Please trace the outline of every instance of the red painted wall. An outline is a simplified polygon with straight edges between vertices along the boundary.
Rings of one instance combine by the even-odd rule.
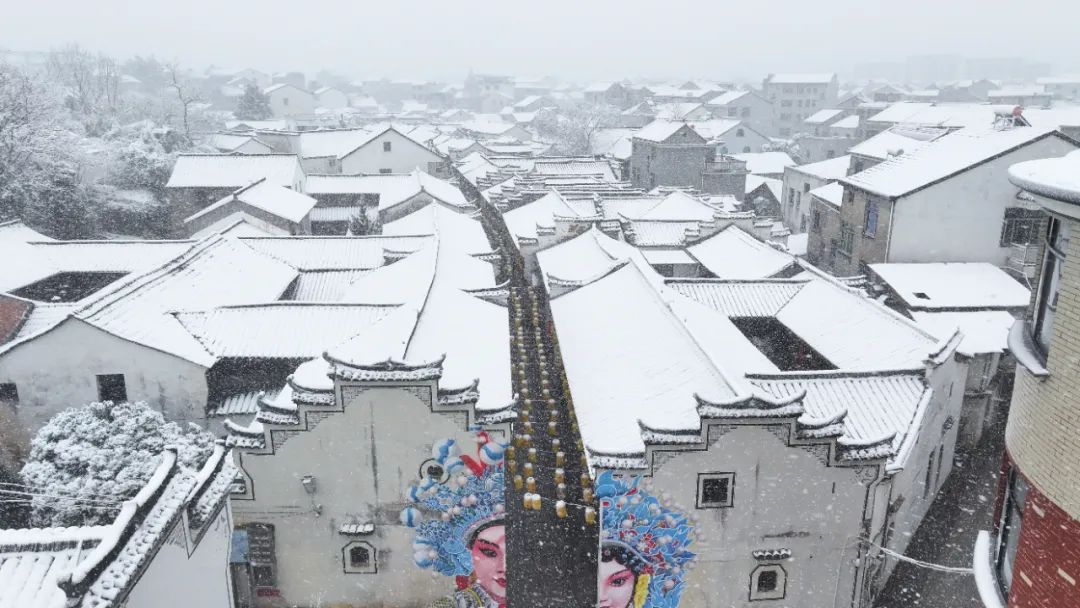
[[[1013,582],[1008,604],[1008,608],[1080,608],[1080,522],[1072,518],[1042,494],[1032,484],[1027,498],[1016,559]],[[1065,576],[1072,577],[1072,583]]]
[[[34,306],[27,301],[0,294],[0,344],[2,344],[15,335]]]

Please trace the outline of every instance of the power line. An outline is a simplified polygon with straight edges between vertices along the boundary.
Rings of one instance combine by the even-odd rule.
[[[66,501],[80,502],[88,504],[97,504],[118,507],[123,503],[116,501],[109,501],[85,498],[74,496],[63,496],[41,493],[28,492],[0,489],[0,496],[20,496],[32,498],[46,498],[55,500]]]

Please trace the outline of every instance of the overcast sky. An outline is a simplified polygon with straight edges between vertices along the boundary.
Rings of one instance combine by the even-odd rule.
[[[70,42],[123,57],[148,53],[194,67],[210,65],[313,72],[326,67],[353,77],[381,76],[459,80],[470,70],[531,76],[555,75],[569,80],[633,77],[757,78],[770,71],[846,71],[861,61],[900,60],[912,54],[957,53],[973,57],[1020,56],[1070,70],[1080,67],[1080,36],[1076,35],[1080,4],[1077,0],[777,0],[656,0],[648,2],[601,0],[457,0],[453,2],[418,0],[372,2],[368,0],[186,0],[137,2],[116,0],[6,0],[0,25],[0,46],[13,50],[45,50]]]

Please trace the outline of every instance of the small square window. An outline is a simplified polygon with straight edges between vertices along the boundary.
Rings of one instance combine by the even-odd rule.
[[[383,151],[386,152],[391,152],[392,150],[392,142],[388,141],[384,141],[386,142],[383,142]]]
[[[127,401],[127,395],[125,378],[123,374],[105,374],[96,376],[98,392],[98,397],[100,401],[110,401],[114,403],[119,403]]]
[[[734,473],[703,473],[698,475],[697,508],[724,508],[733,507]]]
[[[750,601],[783,599],[786,594],[786,571],[778,564],[766,564],[757,567],[752,573],[750,583]]]
[[[12,383],[0,383],[0,404],[18,405],[19,397],[16,384]]]
[[[758,593],[766,593],[775,591],[778,585],[778,573],[774,570],[768,570],[760,573],[758,577],[756,588]]]

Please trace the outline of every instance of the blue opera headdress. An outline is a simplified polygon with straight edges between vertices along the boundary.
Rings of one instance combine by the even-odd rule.
[[[417,530],[413,544],[414,560],[420,568],[428,568],[448,576],[469,576],[473,571],[470,544],[480,530],[502,521],[504,516],[504,481],[503,462],[504,446],[482,432],[478,432],[476,456],[463,455],[457,440],[447,439],[437,442],[432,449],[432,457],[421,465],[419,481],[412,483],[404,495],[410,504],[400,514],[400,522]]]
[[[686,549],[693,542],[694,528],[687,515],[671,508],[663,502],[639,488],[640,477],[629,480],[617,478],[610,472],[603,472],[596,481],[596,494],[601,508],[601,542],[603,547],[623,551],[636,563],[628,564],[636,573],[649,575],[647,599],[641,605],[645,608],[676,608],[685,586],[685,575],[696,555]]]

